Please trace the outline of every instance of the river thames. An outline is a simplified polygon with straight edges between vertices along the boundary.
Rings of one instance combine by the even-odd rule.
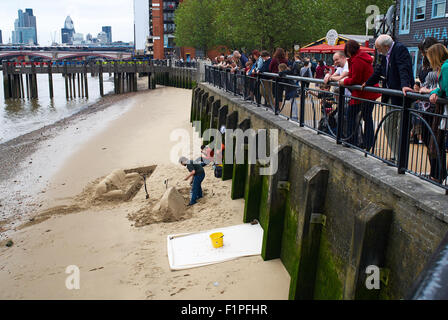
[[[83,98],[77,98],[68,101],[65,96],[65,83],[62,74],[53,74],[54,98],[50,100],[49,93],[48,76],[43,74],[38,74],[38,99],[9,99],[5,101],[4,97],[3,80],[3,75],[0,71],[0,144],[30,132],[51,124],[59,120],[67,117],[98,101],[100,97],[98,79],[88,74],[89,99]],[[107,94],[113,91],[113,77],[109,78],[109,75],[104,74],[104,93]]]

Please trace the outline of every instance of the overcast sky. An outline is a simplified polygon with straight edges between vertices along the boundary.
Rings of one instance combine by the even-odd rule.
[[[112,26],[112,41],[122,41],[126,42],[133,41],[133,0],[0,0],[0,30],[2,30],[3,39],[3,43],[7,43],[11,37],[11,32],[14,28],[14,22],[18,17],[17,11],[20,9],[32,8],[37,20],[37,33],[39,45],[47,45],[51,44],[53,34],[56,30],[56,41],[61,44],[61,28],[63,28],[66,17],[70,15],[74,23],[75,29],[77,33],[83,33],[85,37],[90,32],[94,38],[101,30],[102,26]]]

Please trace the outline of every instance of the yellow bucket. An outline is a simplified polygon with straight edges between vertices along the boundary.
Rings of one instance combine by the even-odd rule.
[[[223,246],[223,237],[224,237],[223,233],[219,232],[218,233],[214,233],[210,235],[211,240],[214,248],[219,248]]]

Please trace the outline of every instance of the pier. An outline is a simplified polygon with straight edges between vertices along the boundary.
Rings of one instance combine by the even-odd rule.
[[[191,89],[197,80],[198,69],[194,68],[188,68],[174,67],[169,62],[151,61],[120,61],[88,63],[64,62],[26,62],[22,63],[10,62],[3,62],[2,67],[4,86],[4,95],[5,99],[38,99],[37,80],[37,74],[48,74],[48,79],[49,91],[51,100],[54,96],[53,83],[53,74],[62,74],[65,79],[65,95],[67,100],[73,99],[78,97],[89,98],[88,85],[88,79],[87,74],[89,73],[93,76],[98,75],[99,89],[101,97],[104,95],[103,84],[103,73],[114,74],[114,93],[118,94],[137,91],[137,77],[147,75],[148,79],[148,89],[156,89],[156,84]]]

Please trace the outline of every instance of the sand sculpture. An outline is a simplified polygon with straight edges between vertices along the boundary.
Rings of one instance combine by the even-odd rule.
[[[115,170],[110,174],[97,185],[95,192],[95,198],[103,200],[111,200],[126,201],[132,198],[135,194],[141,188],[143,184],[143,180],[139,173],[135,172],[127,173],[123,170]]]
[[[155,205],[153,211],[157,212],[162,216],[162,221],[167,222],[177,221],[182,218],[185,212],[186,208],[185,200],[175,187],[170,187],[172,188],[168,188],[158,204]]]

